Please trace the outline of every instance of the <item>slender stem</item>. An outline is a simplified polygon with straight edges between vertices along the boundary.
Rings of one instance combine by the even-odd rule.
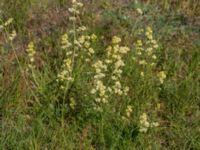
[[[74,41],[73,46],[73,50],[72,63],[72,72],[74,68],[75,58],[75,48],[76,34],[76,20],[74,20],[73,23],[73,39]],[[74,13],[74,19],[76,16],[75,11]]]
[[[24,76],[24,71],[20,63],[19,58],[17,54],[15,49],[14,48],[12,41],[10,42],[8,41],[6,37],[4,37],[6,41],[6,42],[10,43],[11,47],[12,50],[17,61],[18,67],[19,65],[19,69],[21,73],[21,74],[23,77],[26,85],[31,91],[31,92],[33,95],[35,99],[38,103],[39,104],[40,104],[38,99],[35,95],[33,91],[29,86],[29,84],[27,80],[26,79],[25,74]],[[8,31],[5,29],[6,34],[9,35]]]

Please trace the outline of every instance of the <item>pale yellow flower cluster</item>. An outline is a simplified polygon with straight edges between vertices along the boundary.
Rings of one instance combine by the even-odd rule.
[[[111,78],[114,83],[111,89],[111,92],[114,92],[114,94],[121,95],[127,95],[127,93],[129,90],[129,88],[127,87],[123,87],[121,84],[121,79],[123,71],[122,69],[125,65],[124,61],[123,60],[123,56],[129,52],[131,50],[127,47],[118,45],[121,43],[121,38],[114,36],[112,39],[112,45],[110,46],[106,49],[107,53],[107,59],[104,61],[112,67],[112,74]]]
[[[143,113],[140,117],[139,123],[140,121],[140,127],[139,131],[143,133],[146,133],[147,132],[149,128],[158,127],[159,125],[159,123],[155,122],[150,123],[148,120],[147,114],[145,113]]]
[[[61,40],[61,48],[66,51],[67,49],[68,48],[72,46],[72,45],[68,40],[68,34],[66,33],[62,35]],[[66,54],[69,55],[71,54]]]
[[[156,40],[155,40],[153,36],[153,32],[151,27],[147,27],[146,30],[145,34],[149,41],[147,43],[151,44],[152,49],[157,49],[159,47]]]
[[[93,34],[91,35],[91,39],[93,42],[97,40],[97,35]]]
[[[141,8],[137,8],[136,10],[141,16],[143,13],[143,12]]]
[[[14,19],[13,18],[9,18],[6,22],[0,25],[0,31],[7,27],[8,26],[12,23]],[[13,29],[11,33],[8,33],[8,39],[11,41],[15,40],[14,39],[17,35],[16,31],[14,30]]]
[[[65,58],[62,65],[62,69],[61,72],[58,73],[57,77],[57,81],[61,83],[61,89],[65,89],[69,86],[67,86],[69,83],[74,81],[73,75],[73,71],[75,63],[76,58],[79,56],[79,50],[82,50],[83,48],[84,47],[89,49],[87,50],[91,53],[94,53],[94,50],[90,47],[90,43],[87,40],[88,37],[91,38],[88,36],[80,36],[78,39],[78,33],[81,32],[85,31],[87,28],[84,26],[78,27],[76,22],[77,18],[80,13],[79,9],[84,6],[83,5],[83,4],[74,0],[72,0],[72,7],[67,10],[71,13],[71,17],[69,17],[69,21],[70,19],[73,23],[73,28],[68,32],[73,34],[73,42],[70,42],[68,34],[66,32],[61,38],[61,47],[65,52]]]
[[[75,24],[76,28],[73,27],[70,31],[69,29],[69,33],[73,34],[76,33],[80,33],[86,31],[87,31],[87,27],[85,26],[79,26],[78,28],[78,26],[75,22],[74,20],[74,26]]]
[[[77,31],[79,32],[83,32],[87,30],[87,27],[83,26],[79,26],[81,27],[78,27]]]
[[[91,45],[94,40],[96,40],[97,36],[93,34],[89,36],[90,35],[83,35],[83,32],[87,30],[87,27],[83,26],[85,25],[79,26],[78,23],[76,21],[80,13],[79,9],[84,6],[83,5],[83,4],[75,0],[72,0],[72,6],[73,7],[69,8],[69,12],[70,12],[72,17],[68,18],[73,22],[73,28],[68,32],[73,34],[73,61],[75,57],[79,56],[79,55],[81,52],[82,51],[86,52],[85,62],[90,62],[91,58],[91,56],[95,53],[94,50]],[[83,55],[80,57],[84,57]]]
[[[118,36],[113,36],[112,40],[112,44],[119,44],[121,42],[121,38],[117,37]]]
[[[125,121],[129,121],[131,116],[131,114],[133,111],[132,106],[130,105],[128,105],[125,111],[126,113],[123,117],[122,115],[122,119]]]
[[[133,110],[132,111],[132,106],[128,105],[126,110],[126,114],[128,118],[129,118]]]
[[[157,59],[157,58],[155,54],[158,47],[157,41],[153,38],[153,32],[151,28],[149,27],[147,27],[145,33],[146,39],[143,40],[145,41],[139,40],[136,42],[136,47],[137,55],[141,56],[142,57],[143,55],[144,59],[146,56],[146,61],[145,59],[143,60],[139,60],[139,64],[144,65],[146,65],[150,63],[152,65],[154,61],[152,61]],[[148,59],[148,63],[147,61]]]
[[[34,68],[34,65],[33,64],[35,59],[34,58],[36,52],[35,47],[33,42],[30,42],[27,47],[26,51],[27,51],[30,62],[28,66],[30,67],[28,68]]]
[[[127,86],[124,87],[121,82],[122,78],[123,68],[125,65],[123,58],[130,50],[129,48],[124,46],[120,46],[121,38],[114,36],[112,39],[112,43],[106,50],[106,57],[104,61],[99,60],[92,66],[95,70],[94,81],[94,86],[92,90],[91,89],[91,94],[95,97],[95,101],[98,103],[107,103],[109,99],[109,96],[114,96],[112,95],[118,96],[127,95],[128,91],[129,91],[129,87]],[[130,106],[127,110],[127,115],[131,116],[130,115],[131,111]],[[111,80],[107,84],[106,86],[103,80],[107,80],[106,79]],[[97,36],[93,35],[90,37],[95,40]],[[111,70],[111,73],[107,72],[107,70]]]
[[[96,41],[97,37],[95,34],[93,34],[89,36],[87,35],[88,36],[81,35],[78,39],[78,40],[77,42],[76,40],[77,46],[78,44],[82,51],[83,50],[86,54],[88,56],[85,56],[85,60],[86,62],[90,62],[91,60],[91,56],[94,55],[95,52],[91,45],[92,45],[93,42]]]
[[[163,84],[165,79],[166,79],[166,75],[164,71],[160,71],[158,74],[158,78],[159,78],[161,84]]]
[[[140,127],[139,131],[142,132],[146,133],[149,127],[150,127],[150,123],[148,122],[147,115],[148,114],[144,113],[140,116],[140,121],[139,119],[140,123]]]
[[[72,110],[73,109],[74,111],[76,104],[76,102],[74,98],[72,96],[70,99],[70,104],[69,104]]]
[[[70,58],[66,58],[68,59],[64,59],[62,66],[62,70],[57,76],[57,82],[61,82],[62,84],[60,88],[63,89],[67,88],[66,84],[69,82],[71,82],[75,79],[72,77],[72,62]]]
[[[95,70],[94,83],[94,88],[91,90],[91,94],[95,95],[95,101],[98,103],[104,103],[108,102],[107,87],[104,85],[103,80],[105,77],[106,76],[105,73],[107,70],[107,65],[102,62],[103,61],[98,60],[93,66]]]
[[[77,2],[76,0],[72,0],[72,7],[67,10],[72,14],[73,14],[72,17],[69,18],[70,21],[76,21],[77,17],[77,15],[81,14],[80,13],[79,8],[83,7],[83,3]]]
[[[135,47],[136,47],[136,57],[134,57],[134,61],[135,59],[138,63],[140,65],[144,68],[147,67],[154,67],[156,63],[157,58],[156,53],[157,48],[159,47],[156,40],[155,40],[153,36],[153,32],[151,28],[149,27],[147,27],[146,30],[140,30],[140,34],[144,32],[145,36],[143,40],[137,40]],[[141,76],[143,76],[145,75],[144,71],[142,71],[141,74]]]
[[[12,23],[14,19],[13,18],[9,18],[6,22],[0,25],[0,30],[4,29],[6,27]]]
[[[11,41],[15,40],[14,39],[17,35],[16,31],[14,29],[11,34],[10,33],[8,39]]]
[[[62,68],[61,72],[58,73],[57,78],[57,82],[60,82],[61,84],[60,88],[63,89],[67,88],[67,86],[66,86],[68,83],[73,81],[75,79],[72,76],[72,68],[73,70],[72,66],[73,66],[72,64],[73,52],[71,48],[72,46],[71,42],[69,40],[68,34],[66,33],[62,35],[61,40],[61,49],[63,49],[65,53],[66,58],[63,61],[62,65],[61,69]]]
[[[153,36],[153,32],[151,28],[149,27],[148,27],[144,30],[140,30],[139,33],[140,34],[144,32],[145,36],[144,40],[138,40],[136,43],[136,57],[133,58],[135,62],[136,60],[138,63],[144,70],[143,69],[140,74],[143,78],[145,75],[145,71],[146,67],[155,67],[156,61],[157,61],[157,57],[156,55],[158,47],[159,47],[157,42],[154,38]],[[166,79],[166,75],[165,71],[160,71],[157,75],[158,78],[161,84],[163,84],[165,79]]]

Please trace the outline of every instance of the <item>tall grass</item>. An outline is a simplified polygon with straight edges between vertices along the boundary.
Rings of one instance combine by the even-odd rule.
[[[189,17],[195,19],[198,15],[199,1],[148,1],[150,3],[121,1],[117,2],[100,0],[92,5],[86,2],[82,3],[74,0],[70,2],[62,0],[58,2],[50,1],[44,1],[45,7],[42,1],[22,1],[18,0],[11,2],[2,1],[1,7],[2,11],[0,26],[0,105],[1,149],[27,150],[52,149],[81,149],[188,149],[198,149],[200,145],[200,112],[200,82],[199,68],[200,56],[200,39],[197,24],[190,21]],[[41,15],[37,15],[35,11],[39,11]],[[180,18],[180,12],[184,14]]]

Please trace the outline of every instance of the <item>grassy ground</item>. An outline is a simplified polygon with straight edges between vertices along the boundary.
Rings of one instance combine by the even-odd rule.
[[[116,1],[112,0],[82,0],[83,6],[75,22],[69,20],[73,15],[67,10],[73,6],[69,0],[18,0],[12,1],[0,0],[0,7],[0,118],[1,138],[0,150],[53,150],[90,149],[101,150],[105,149],[134,150],[152,149],[159,150],[200,150],[200,2],[196,0],[179,0],[175,1],[171,0],[148,0],[139,1],[123,0]],[[90,35],[87,40],[89,45],[80,42],[79,37]],[[87,27],[86,31],[80,32],[76,30],[83,25]],[[9,18],[14,18],[10,23],[5,24]],[[113,62],[106,64],[106,59]],[[67,32],[68,38],[63,36]],[[148,53],[152,47],[152,53]],[[90,92],[94,89],[96,93]],[[73,40],[78,40],[78,44]],[[70,42],[72,46],[68,48]],[[72,54],[67,55],[70,51]]]

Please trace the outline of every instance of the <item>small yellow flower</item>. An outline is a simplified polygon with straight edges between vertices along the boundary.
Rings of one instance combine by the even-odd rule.
[[[95,41],[97,38],[98,37],[94,34],[92,34],[91,37],[92,41]]]
[[[88,49],[89,53],[94,54],[95,53],[93,48],[90,48]]]
[[[153,34],[152,36],[153,31],[152,31],[151,27],[147,27],[146,29],[146,33],[145,34],[148,39],[152,41],[153,39]]]
[[[70,106],[74,111],[76,104],[76,102],[74,98],[70,98]]]
[[[129,87],[127,85],[124,89],[124,93],[126,96],[129,91]]]
[[[90,42],[86,41],[84,44],[85,48],[89,48],[90,46]]]
[[[3,25],[0,25],[0,30],[1,30],[5,27]]]
[[[148,26],[146,29],[146,31],[150,33],[151,35],[153,33],[152,28]]]
[[[132,106],[130,105],[128,105],[126,109],[126,116],[129,118],[130,117],[133,110],[132,111]]]
[[[119,52],[123,54],[125,54],[130,51],[130,48],[125,46],[121,46],[123,47],[120,47]]]
[[[121,38],[117,36],[113,36],[112,40],[112,44],[119,44],[121,42]]]
[[[78,38],[79,43],[83,44],[85,41],[85,36],[82,36]]]
[[[77,2],[76,0],[72,0],[73,5],[74,3],[78,3]]]
[[[159,125],[159,123],[157,122],[152,122],[151,125],[151,127],[158,127]]]
[[[76,10],[74,8],[70,8],[67,10],[71,13],[74,13]]]
[[[34,56],[35,53],[34,44],[35,43],[31,42],[28,44],[27,50],[28,54],[30,57]]]
[[[86,31],[88,29],[84,26],[82,26],[78,28],[77,31],[81,32],[82,31]]]
[[[61,48],[65,50],[68,48],[72,45],[68,40],[68,34],[66,33],[62,35],[61,40]]]
[[[28,64],[29,68],[33,68],[34,67],[32,63],[34,62],[34,58],[36,51],[35,50],[34,43],[32,42],[30,42],[27,47],[26,51],[27,51],[30,63]]]
[[[138,53],[137,51],[137,55],[139,55],[139,56],[143,54],[139,51]]]
[[[76,17],[69,17],[69,20],[72,21],[76,21]]]
[[[141,16],[143,13],[142,9],[138,8],[136,10]]]
[[[142,41],[141,40],[137,40],[136,45],[139,47],[143,45]]]
[[[142,65],[146,65],[147,64],[146,60],[142,60],[138,62],[140,63],[138,64]]]
[[[9,18],[4,24],[4,26],[6,26],[10,25],[13,21],[14,19],[13,18]]]
[[[61,72],[58,73],[57,78],[58,83],[59,81],[63,84],[65,84],[65,82],[70,82],[68,81],[73,82],[74,80],[74,78],[72,76],[72,60],[69,58],[65,58],[67,59],[64,59]],[[60,86],[64,88],[61,89],[65,89],[65,86],[63,85]]]
[[[82,7],[83,7],[83,3],[78,2],[77,5],[77,6]]]
[[[150,123],[148,122],[147,115],[148,114],[144,113],[140,116],[140,127],[139,131],[145,133],[147,132],[149,127],[150,127]]]
[[[154,48],[157,49],[159,47],[158,44],[153,45]]]
[[[144,76],[144,72],[141,72],[140,74],[143,78]]]
[[[153,59],[157,59],[156,55],[153,55],[152,57]]]
[[[13,40],[16,36],[17,35],[15,30],[13,30],[11,34],[9,36],[9,40],[12,41],[13,41]]]
[[[158,74],[159,79],[161,83],[162,85],[165,79],[166,79],[166,75],[164,71],[160,71]]]

